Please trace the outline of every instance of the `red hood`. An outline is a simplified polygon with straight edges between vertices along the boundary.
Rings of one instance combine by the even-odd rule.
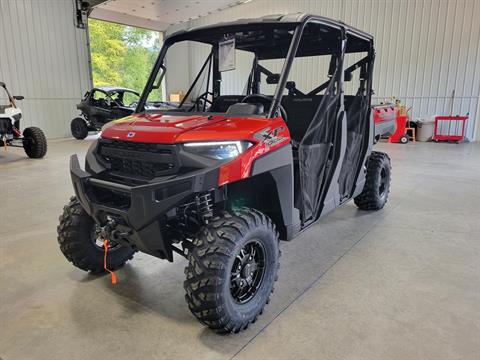
[[[272,120],[263,118],[234,118],[216,115],[173,115],[151,114],[135,114],[128,117],[108,123],[102,128],[102,138],[123,140],[139,142],[158,143],[172,143],[189,141],[241,139],[249,139],[257,132],[265,128],[271,124]]]

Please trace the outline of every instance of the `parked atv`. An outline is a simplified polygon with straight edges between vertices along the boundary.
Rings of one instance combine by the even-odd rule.
[[[0,82],[0,87],[3,88],[7,96],[7,103],[0,104],[0,146],[4,146],[5,150],[7,146],[19,147],[23,147],[27,155],[31,158],[43,158],[47,151],[47,140],[42,130],[37,127],[29,127],[23,130],[23,134],[20,130],[20,121],[22,117],[22,111],[17,107],[16,102],[18,100],[23,100],[24,96],[12,96],[9,92],[4,82]]]
[[[372,36],[339,22],[313,15],[295,14],[239,21],[178,32],[167,38],[134,114],[104,126],[100,139],[89,148],[83,171],[75,154],[70,159],[70,170],[76,196],[66,205],[58,227],[60,249],[68,260],[81,269],[95,273],[120,269],[138,250],[172,262],[174,252],[188,259],[185,284],[187,306],[198,320],[218,332],[240,332],[257,319],[270,299],[278,273],[280,255],[279,240],[290,240],[336,208],[352,200],[362,210],[378,210],[383,208],[389,195],[391,165],[387,154],[372,150],[375,134],[371,103],[374,50]],[[145,105],[154,103],[158,97],[161,82],[168,69],[168,50],[180,42],[209,48],[204,62],[181,103],[176,108],[158,109]],[[309,90],[297,86],[293,75],[302,73],[305,58],[325,60],[325,70],[324,81]],[[348,54],[354,54],[353,65],[346,64]],[[252,60],[235,64],[235,59],[248,57]],[[231,74],[244,75],[245,85]],[[310,78],[320,78],[316,72]]]
[[[119,87],[98,87],[86,92],[81,102],[76,106],[81,112],[81,117],[74,118],[71,122],[71,132],[74,137],[79,140],[83,139],[87,136],[89,131],[98,131],[107,123],[113,120],[125,117],[133,113],[138,102],[139,97],[139,93],[133,90]]]

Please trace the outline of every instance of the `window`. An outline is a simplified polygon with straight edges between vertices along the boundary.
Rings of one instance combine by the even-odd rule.
[[[132,107],[132,106],[137,104],[139,99],[139,96],[136,94],[128,91],[123,94],[123,105],[125,106]]]
[[[92,99],[97,101],[100,100],[105,100],[107,98],[107,94],[101,91],[97,90],[92,93]]]
[[[135,90],[141,92],[145,85],[154,64],[161,45],[161,33],[145,29],[122,25],[90,18],[88,22],[90,42],[90,48],[92,63],[92,73],[93,83],[95,87],[105,86],[122,87]],[[162,89],[160,89],[160,97],[163,98]]]

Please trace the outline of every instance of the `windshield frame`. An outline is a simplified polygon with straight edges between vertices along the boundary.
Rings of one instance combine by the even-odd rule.
[[[140,100],[135,110],[135,113],[147,112],[173,114],[181,115],[186,114],[194,114],[191,112],[184,112],[156,109],[146,109],[147,100],[150,93],[155,87],[155,82],[161,69],[165,67],[165,60],[168,49],[175,44],[184,41],[197,41],[195,32],[188,34],[181,32],[177,35],[175,34],[165,40],[158,57],[148,79],[147,83],[140,97]],[[293,35],[288,48],[287,55],[284,60],[279,82],[276,87],[272,104],[267,114],[260,116],[272,118],[275,113],[279,103],[275,98],[278,98],[278,94],[282,94],[284,89],[289,70],[299,42],[303,28],[307,22],[300,23],[294,22],[288,23],[293,26]],[[217,27],[210,27],[207,29],[201,29],[201,31],[210,31],[221,30],[227,32],[230,27],[220,25]],[[235,25],[234,29],[247,30],[253,25],[247,23],[242,25]],[[271,26],[278,22],[267,22],[265,25]],[[287,24],[279,22],[284,27]],[[163,76],[162,82],[165,80],[165,76]]]
[[[346,31],[359,38],[362,38],[367,41],[373,41],[371,35],[342,23],[337,22],[320,16],[308,15],[299,21],[265,21],[262,25],[259,21],[253,22],[246,21],[241,23],[221,24],[190,30],[183,30],[173,34],[165,40],[146,85],[140,97],[140,100],[136,108],[135,113],[147,112],[173,114],[179,115],[192,114],[192,112],[184,112],[161,109],[146,109],[147,100],[150,93],[153,89],[159,72],[163,67],[162,81],[165,81],[165,60],[168,49],[174,44],[184,41],[198,41],[199,34],[203,34],[234,31],[244,31],[261,26],[271,26],[277,24],[280,26],[292,26],[294,32],[290,42],[286,56],[285,56],[279,80],[275,90],[270,108],[267,114],[261,117],[273,118],[277,111],[286,85],[289,73],[305,28],[308,23],[315,23],[340,30],[344,35]],[[214,87],[214,98],[216,96]]]

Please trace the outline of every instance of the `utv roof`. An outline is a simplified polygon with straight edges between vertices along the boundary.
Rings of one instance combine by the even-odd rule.
[[[226,34],[235,36],[237,49],[254,52],[262,59],[285,57],[295,28],[302,23],[313,22],[324,26],[315,27],[315,31],[306,27],[304,39],[306,45],[298,56],[308,56],[334,53],[336,48],[340,46],[339,29],[345,30],[347,37],[347,47],[346,52],[352,52],[369,51],[373,41],[373,36],[365,32],[348,25],[340,21],[336,21],[322,16],[303,13],[282,15],[272,15],[250,19],[241,19],[236,21],[191,28],[175,32],[166,39],[166,44],[186,40],[196,41],[214,45],[223,40]]]
[[[102,86],[104,87],[96,87],[91,90],[99,90],[108,94],[110,94],[118,92],[131,92],[136,94],[138,95],[140,94],[136,91],[131,89],[120,87],[106,86]]]

